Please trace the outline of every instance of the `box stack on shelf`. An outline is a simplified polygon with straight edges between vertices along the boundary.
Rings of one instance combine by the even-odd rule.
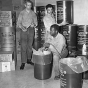
[[[3,27],[8,26],[12,27],[12,18],[11,11],[0,11],[0,27]]]
[[[6,52],[5,54],[5,51],[3,55],[3,51],[1,54],[0,52],[0,72],[12,71],[15,70],[15,64],[14,57],[14,53],[8,52],[9,53]]]
[[[11,27],[16,26],[16,12],[14,11],[0,11],[0,27]]]
[[[11,11],[0,11],[0,72],[11,71],[11,70],[15,70],[16,62],[16,13]]]

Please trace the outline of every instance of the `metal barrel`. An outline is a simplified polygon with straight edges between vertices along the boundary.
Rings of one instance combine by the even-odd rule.
[[[16,42],[15,35],[15,27],[0,27],[0,39],[1,37],[0,42],[0,47],[1,45],[0,50],[3,51],[14,51],[15,47],[15,40]]]
[[[61,0],[56,2],[57,14],[56,13],[57,19],[57,23],[59,24],[63,22],[68,22],[66,23],[72,24],[73,22],[73,1],[71,0],[62,0],[64,1]]]
[[[75,24],[70,24],[68,25],[64,25],[61,27],[62,33],[66,39],[67,41],[67,45],[69,52],[69,56],[70,54],[74,56],[76,55],[77,47],[77,25]]]

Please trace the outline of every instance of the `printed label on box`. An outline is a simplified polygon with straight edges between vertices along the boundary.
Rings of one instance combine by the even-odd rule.
[[[12,27],[12,19],[0,19],[0,27],[8,27],[6,26]]]
[[[12,58],[13,60],[12,55],[13,54],[0,54],[0,60],[1,62],[5,61],[9,61],[12,62]]]
[[[14,71],[15,69],[15,61],[11,61],[13,62],[0,62],[0,72],[1,72]]]
[[[11,19],[12,18],[12,14],[11,11],[0,11],[0,18],[6,19],[5,18]]]
[[[10,67],[10,62],[3,62],[2,65],[2,72],[10,71],[11,70]]]

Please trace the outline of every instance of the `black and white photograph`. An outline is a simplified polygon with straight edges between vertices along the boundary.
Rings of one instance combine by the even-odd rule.
[[[88,88],[88,0],[0,0],[0,88]]]

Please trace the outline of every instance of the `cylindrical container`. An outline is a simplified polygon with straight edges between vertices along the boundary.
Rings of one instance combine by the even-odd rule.
[[[77,25],[75,24],[71,24],[67,25],[64,25],[61,27],[62,33],[65,37],[67,41],[67,45],[69,52],[69,56],[70,54],[71,53],[74,57],[76,55],[77,47]]]
[[[69,66],[62,62],[60,62],[60,88],[82,88],[83,81],[82,78],[82,73],[75,73]]]
[[[78,29],[77,34],[78,34],[77,41],[77,53],[80,57],[80,54],[82,56],[86,56],[84,57],[88,58],[88,25],[78,25]],[[87,71],[83,73],[83,79],[84,79],[88,80],[88,71]]]
[[[78,25],[78,29],[77,33],[78,37],[77,38],[77,51],[78,55],[88,55],[88,25]]]
[[[49,54],[45,55],[33,55],[34,69],[34,77],[37,79],[42,80],[49,79],[51,77],[52,69],[52,54]]]
[[[15,30],[16,30],[15,27],[0,27],[0,39],[1,37],[0,42],[0,46],[1,44],[0,50],[3,51],[14,51],[16,44],[16,40],[15,33],[16,35]]]
[[[61,0],[56,2],[57,12],[56,17],[57,15],[56,19],[57,17],[57,23],[59,24],[63,22],[66,22],[70,24],[73,24],[73,1],[71,0]]]
[[[36,64],[35,62],[34,67],[34,77],[37,79],[42,80],[49,79],[51,77],[52,69],[52,63],[51,62],[48,64],[43,65],[45,64]]]

